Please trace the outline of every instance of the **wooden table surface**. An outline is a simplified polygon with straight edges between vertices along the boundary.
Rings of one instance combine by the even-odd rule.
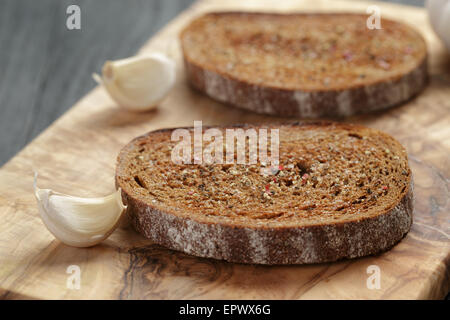
[[[184,82],[182,65],[178,63],[178,82],[170,96],[155,112],[135,114],[117,109],[102,89],[97,88],[86,96],[0,170],[0,262],[0,298],[139,298],[163,299],[168,298],[363,298],[443,298],[449,287],[449,203],[448,199],[450,123],[450,84],[448,55],[429,28],[424,10],[379,3],[385,13],[413,24],[423,25],[422,32],[426,38],[431,52],[431,84],[423,94],[401,107],[371,115],[353,117],[347,121],[362,123],[391,133],[404,144],[410,154],[417,192],[415,220],[412,230],[402,242],[390,251],[379,256],[319,265],[274,267],[248,266],[192,257],[153,245],[137,234],[127,225],[122,226],[104,243],[92,249],[70,248],[58,242],[47,232],[39,219],[31,188],[33,168],[40,171],[40,186],[83,196],[104,195],[112,190],[115,156],[122,145],[135,136],[148,130],[177,125],[190,125],[194,119],[202,119],[206,123],[270,121],[270,118],[231,108],[191,91]],[[143,51],[163,50],[180,62],[179,48],[174,44],[178,32],[192,17],[206,10],[221,8],[271,9],[275,2],[250,0],[246,2],[234,0],[223,3],[214,0],[199,2],[160,32],[144,46]],[[30,111],[21,104],[17,111],[7,108],[10,119],[24,117],[30,120],[44,116],[43,109],[58,110],[47,90],[55,81],[49,77],[34,90],[42,96]],[[311,8],[336,10],[341,7],[363,12],[369,3],[345,1],[299,1],[277,0],[276,9],[284,10]],[[366,267],[373,264],[379,265],[382,272],[382,290],[369,290],[365,287]],[[81,291],[66,288],[66,268],[74,264],[80,266],[83,276]],[[52,92],[63,100],[70,88],[70,75],[84,72],[83,81],[87,82],[91,70],[80,71],[75,63],[69,68],[58,92]],[[39,74],[57,72],[58,63],[72,63],[67,56],[59,56],[59,62],[42,58]],[[8,135],[14,134],[13,122],[2,119],[2,127],[10,125]],[[102,52],[103,42],[91,44]],[[107,52],[118,52],[112,43]],[[17,64],[21,63],[14,57],[6,57]],[[10,44],[20,47],[18,38]],[[83,50],[71,47],[80,55]],[[50,47],[49,52],[59,49]],[[29,132],[39,129],[25,129]]]

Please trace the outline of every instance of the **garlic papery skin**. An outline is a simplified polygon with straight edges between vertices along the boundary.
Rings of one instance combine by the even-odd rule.
[[[36,178],[35,176],[34,190],[38,205],[40,215],[47,229],[60,241],[70,246],[79,247],[88,247],[96,245],[104,240],[117,228],[121,217],[126,208],[122,201],[120,189],[108,196],[96,198],[87,198],[75,197],[57,192],[49,189],[39,189],[36,184]]]
[[[102,69],[102,76],[93,73],[93,77],[99,84],[103,85],[113,100],[119,105],[130,110],[141,111],[151,110],[157,106],[167,95],[175,83],[176,77],[176,65],[173,60],[161,53],[146,54],[148,55],[137,56],[121,60],[113,61],[106,61]]]
[[[444,43],[447,49],[450,51],[450,0],[426,0],[426,9],[427,7],[430,22],[435,32],[438,36]]]

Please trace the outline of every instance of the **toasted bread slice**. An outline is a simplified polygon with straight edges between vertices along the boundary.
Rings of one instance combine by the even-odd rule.
[[[172,129],[154,131],[133,140],[119,153],[116,174],[116,186],[121,188],[124,201],[128,206],[127,213],[137,231],[157,243],[169,248],[202,257],[207,257],[242,263],[273,264],[296,264],[324,262],[375,254],[389,249],[404,237],[412,224],[412,178],[405,149],[389,135],[376,130],[354,125],[320,122],[310,123],[294,123],[278,125],[242,126],[243,129],[278,128],[280,137],[279,151],[280,165],[269,175],[260,173],[265,163],[247,164],[174,164],[171,159],[171,153],[176,143],[171,140]],[[223,133],[227,128],[219,128]]]
[[[427,78],[426,45],[421,35],[407,25],[386,19],[381,20],[382,29],[367,29],[367,15],[357,14],[291,14],[224,12],[206,14],[191,22],[180,35],[187,77],[193,87],[220,101],[260,113],[276,115],[311,118],[326,117],[340,117],[382,109],[396,105],[409,99],[425,87]]]

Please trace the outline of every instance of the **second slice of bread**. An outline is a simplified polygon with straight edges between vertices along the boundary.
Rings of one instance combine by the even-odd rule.
[[[381,29],[368,29],[367,24],[368,15],[359,14],[291,14],[227,12],[205,14],[191,22],[180,35],[187,77],[192,86],[217,100],[252,111],[274,115],[311,118],[326,117],[340,117],[387,108],[408,100],[424,88],[427,81],[427,54],[425,41],[419,33],[404,24],[386,19],[381,20]]]

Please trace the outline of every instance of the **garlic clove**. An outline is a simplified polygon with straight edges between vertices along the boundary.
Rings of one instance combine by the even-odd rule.
[[[102,68],[102,76],[93,73],[93,77],[99,84],[103,85],[112,98],[121,106],[128,109],[140,111],[149,110],[155,108],[167,95],[175,83],[176,77],[176,66],[175,61],[160,53],[154,53],[142,56],[137,56],[121,60],[113,61],[107,61]]]
[[[449,51],[450,49],[450,1],[446,0],[427,0],[424,6],[428,9],[429,20],[431,24],[433,29],[442,41]]]
[[[443,9],[442,8],[440,23],[439,21],[438,30],[439,34],[447,49],[450,50],[450,3],[448,0],[447,2]]]
[[[94,198],[86,198],[76,197],[64,194],[48,189],[41,189],[37,187],[37,174],[35,174],[34,187],[35,197],[36,197],[41,218],[49,231],[58,239],[65,244],[76,247],[88,247],[96,245],[107,238],[117,227],[126,206],[122,202],[121,193],[120,189],[109,195],[104,197]]]

